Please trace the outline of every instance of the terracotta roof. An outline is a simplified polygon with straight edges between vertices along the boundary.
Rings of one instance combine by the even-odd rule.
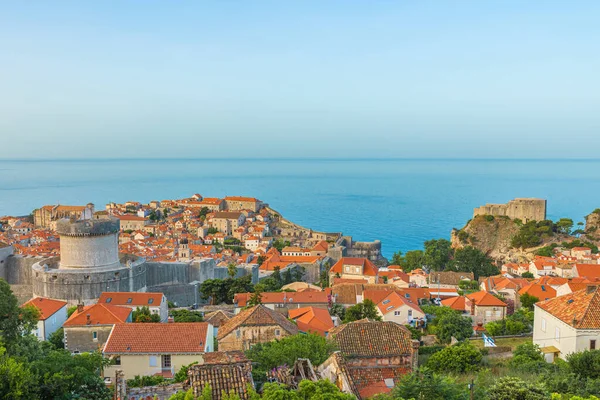
[[[545,284],[539,284],[533,283],[528,286],[524,287],[518,291],[519,295],[522,295],[526,293],[539,299],[540,300],[545,300],[556,297],[556,290],[549,285]]]
[[[441,285],[458,285],[461,281],[466,280],[474,280],[474,274],[471,272],[465,272],[443,271],[438,272],[431,272],[429,275],[429,284],[438,284],[438,280]]]
[[[265,326],[278,325],[292,335],[298,333],[298,328],[281,314],[270,309],[261,304],[247,309],[243,310],[231,319],[220,328],[218,334],[218,340],[226,336],[234,330],[242,326]]]
[[[404,305],[408,306],[413,309],[421,313],[424,313],[419,306],[405,298],[405,297],[397,292],[389,292],[387,297],[377,304],[377,308],[378,307],[382,314],[386,315],[385,314],[395,310],[400,307]]]
[[[20,307],[32,306],[39,310],[40,314],[39,320],[45,320],[54,314],[67,305],[67,302],[53,299],[40,297],[36,297],[28,301]]]
[[[212,325],[217,328],[223,325],[233,317],[232,313],[221,310],[216,311],[205,314],[204,318],[204,322],[210,323]]]
[[[192,387],[198,390],[197,394],[200,394],[206,385],[210,385],[213,400],[222,398],[223,393],[232,394],[236,394],[240,399],[244,400],[248,398],[248,386],[254,386],[251,371],[251,363],[241,351],[232,351],[230,352],[221,352],[207,353],[203,355],[204,362],[190,367],[188,371],[190,383]]]
[[[466,298],[463,296],[457,296],[459,297],[450,298],[442,300],[441,303],[444,306],[446,306],[459,311],[464,312],[466,309]]]
[[[334,325],[328,310],[326,309],[315,307],[304,307],[302,308],[289,310],[288,316],[295,321],[300,331],[305,332],[312,332],[324,336],[328,330],[334,327]]]
[[[412,354],[412,349],[411,334],[405,327],[389,321],[371,321],[366,319],[344,324],[330,330],[329,336],[338,346],[342,354],[346,357],[385,357],[395,355],[401,355]]]
[[[363,292],[363,297],[365,300],[368,299],[372,301],[376,304],[380,303],[382,301],[389,296],[391,292],[395,292],[396,291],[400,292],[400,288],[393,288],[389,289],[386,288],[382,289],[365,289]]]
[[[84,306],[82,311],[75,311],[67,320],[64,324],[64,326],[76,326],[99,325],[108,325],[124,323],[132,312],[132,308],[103,304],[96,304],[88,306]]]
[[[164,293],[136,292],[103,292],[98,300],[98,303],[104,303],[114,305],[139,306],[160,306]]]
[[[248,202],[255,202],[259,201],[255,198],[239,196],[227,196],[226,195],[225,200],[233,201]]]
[[[575,264],[574,268],[577,272],[577,275],[580,277],[595,278],[600,277],[600,264]]]
[[[465,297],[474,302],[476,306],[496,306],[505,307],[508,305],[496,297],[489,293],[484,291],[480,291],[473,293],[469,294]]]
[[[104,348],[104,353],[111,354],[126,354],[149,353],[153,354],[168,353],[204,353],[207,345],[212,345],[212,343],[206,343],[207,331],[209,324],[204,322],[194,323],[145,323],[117,324],[113,329]]]
[[[537,303],[535,305],[571,326],[578,329],[600,329],[600,293],[595,286],[590,286],[589,288]]]
[[[327,293],[323,292],[305,291],[300,292],[267,292],[261,293],[261,304],[294,304],[313,303],[328,304],[329,300]],[[250,293],[239,293],[234,295],[234,303],[239,307],[245,307],[252,294]]]
[[[376,276],[378,273],[378,267],[369,260],[365,258],[342,257],[330,270],[330,274],[333,273],[338,273],[343,274],[343,266],[348,265],[361,266],[363,270],[362,275],[369,276]]]

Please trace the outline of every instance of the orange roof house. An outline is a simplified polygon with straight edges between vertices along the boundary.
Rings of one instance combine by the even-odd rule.
[[[372,262],[366,258],[343,257],[329,270],[330,279],[331,281],[335,277],[340,277],[346,279],[367,279],[371,283],[377,283],[379,268]]]
[[[140,354],[144,353],[157,354],[187,353],[200,354],[211,350],[213,343],[207,340],[209,324],[204,322],[197,322],[193,323],[146,323],[120,324],[115,326],[104,348],[104,353],[108,355],[113,354]]]
[[[473,302],[478,306],[506,307],[506,303],[489,293],[484,291],[481,291],[466,295],[466,297]]]
[[[533,343],[539,346],[544,354],[547,361],[552,362],[556,356],[564,359],[570,354],[587,350],[597,349],[600,341],[600,293],[597,286],[589,286],[585,289],[536,303],[535,305],[534,320]]]
[[[441,301],[442,306],[445,306],[461,312],[465,312],[469,310],[467,309],[466,304],[466,298],[463,296],[457,296],[459,297],[448,298]]]
[[[542,301],[556,297],[557,292],[552,286],[545,284],[532,283],[528,286],[524,287],[518,291],[519,295],[527,294],[531,296],[535,297]]]
[[[355,395],[359,400],[370,398],[376,394],[390,392],[402,376],[413,371],[417,367],[418,355],[418,341],[412,341],[410,333],[407,328],[394,322],[374,321],[365,319],[338,326],[330,330],[328,339],[333,341],[341,351],[332,354],[319,368],[322,377],[335,383],[342,391]]]
[[[36,297],[24,303],[21,307],[32,306],[38,310],[40,314],[38,320],[45,320],[49,318],[63,308],[67,306],[67,302],[61,300],[49,299],[51,298]]]
[[[137,375],[147,376],[156,375],[171,377],[184,366],[197,362],[202,363],[204,354],[213,350],[213,330],[210,324],[202,322],[194,323],[140,323],[115,325],[104,347],[103,354],[116,361],[104,370],[105,376],[114,376],[117,369],[122,370],[126,379],[130,379]]]
[[[298,327],[301,332],[308,332],[315,333],[321,336],[326,336],[326,332],[334,326],[332,319],[327,309],[314,307],[304,307],[301,308],[289,310],[289,318],[295,321]]]
[[[131,308],[104,304],[96,304],[88,306],[79,306],[77,310],[68,318],[64,325],[65,327],[72,326],[108,325],[123,323],[128,322],[128,321],[132,312]]]
[[[23,304],[21,307],[32,307],[38,310],[39,316],[36,329],[32,333],[40,340],[48,340],[50,335],[62,327],[67,318],[67,302],[48,298],[36,297]]]

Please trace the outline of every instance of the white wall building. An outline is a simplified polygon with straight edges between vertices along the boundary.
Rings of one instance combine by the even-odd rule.
[[[600,348],[600,293],[595,285],[563,296],[536,303],[534,317],[533,342],[541,348],[548,362],[552,362],[557,357],[565,359],[569,354],[586,350],[594,350]]]

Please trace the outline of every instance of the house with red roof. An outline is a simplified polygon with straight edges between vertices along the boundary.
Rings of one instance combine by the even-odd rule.
[[[98,299],[97,303],[127,307],[133,310],[147,306],[152,314],[159,314],[161,322],[167,322],[168,318],[168,303],[167,299],[163,293],[139,292],[103,292]]]
[[[419,342],[411,340],[411,335],[406,327],[390,321],[373,321],[365,319],[341,325],[330,330],[328,337],[340,350],[335,352],[322,364],[318,367],[318,371],[323,379],[327,379],[334,383],[341,391],[355,395],[359,400],[370,398],[377,394],[390,392],[402,377],[417,368]]]
[[[386,297],[377,304],[377,311],[382,317],[382,321],[389,321],[404,325],[410,324],[417,320],[425,320],[425,314],[419,306],[419,305],[409,300],[403,295],[395,291],[390,291]]]
[[[296,309],[290,309],[288,317],[294,321],[298,327],[299,331],[303,333],[314,333],[322,336],[326,336],[327,332],[334,327],[334,324],[330,314],[327,308],[319,308],[310,306]]]
[[[573,267],[573,277],[581,277],[585,278],[592,279],[600,278],[600,264],[575,264]]]
[[[67,319],[67,302],[48,298],[36,297],[24,303],[21,307],[31,306],[37,309],[40,315],[38,319],[37,328],[32,333],[41,341],[48,340],[51,334],[63,326],[63,325]]]
[[[367,258],[343,257],[330,268],[329,275],[330,281],[333,282],[334,278],[366,280],[369,283],[378,283],[378,276],[379,270],[377,266]]]
[[[552,362],[557,358],[565,359],[570,354],[587,350],[595,350],[600,348],[600,293],[597,286],[590,285],[584,289],[566,295],[535,303],[534,311],[533,343],[539,345],[547,361]]]
[[[519,290],[519,296],[526,294],[535,297],[539,300],[542,301],[552,298],[556,297],[557,293],[555,289],[551,285],[542,283],[532,283],[529,285],[524,287]]]
[[[475,324],[481,323],[485,324],[489,322],[504,319],[506,315],[507,304],[490,293],[483,291],[472,293],[466,296],[467,300],[466,305],[470,307],[470,315]]]
[[[551,257],[536,256],[534,260],[530,262],[529,268],[529,272],[533,274],[535,278],[548,275],[556,275],[556,270],[557,261],[555,258]]]
[[[132,309],[128,307],[117,306],[108,304],[99,303],[87,306],[78,305],[76,309],[63,325],[65,337],[64,340],[66,349],[73,353],[92,352],[102,348],[106,342],[114,326],[120,324],[131,322]]]
[[[185,365],[203,362],[203,354],[214,351],[213,344],[214,339],[212,326],[205,322],[197,322],[193,323],[140,323],[115,325],[103,348],[103,355],[111,359],[112,364],[104,369],[105,376],[115,376],[116,370],[122,370],[126,379],[133,379],[136,375],[145,376],[160,375],[170,378]]]

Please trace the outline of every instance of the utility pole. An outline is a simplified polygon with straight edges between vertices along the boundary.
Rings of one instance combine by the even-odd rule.
[[[468,386],[470,393],[470,400],[474,400],[474,379],[471,379],[471,383]]]

